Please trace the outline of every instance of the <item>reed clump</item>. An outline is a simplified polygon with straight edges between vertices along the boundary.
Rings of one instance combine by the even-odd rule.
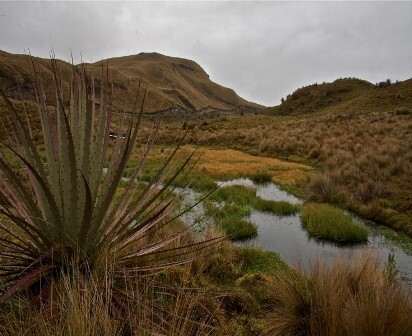
[[[316,263],[312,268],[309,274],[299,274],[295,277],[282,277],[272,286],[273,296],[277,303],[272,310],[264,335],[360,335],[409,335],[412,325],[410,317],[412,310],[411,292],[410,288],[398,279],[393,279],[388,270],[380,266],[379,259],[371,255],[360,254],[355,256],[352,261],[342,259],[338,259],[330,266],[320,262]]]

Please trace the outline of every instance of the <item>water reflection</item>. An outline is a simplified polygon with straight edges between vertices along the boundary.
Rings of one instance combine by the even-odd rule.
[[[299,266],[306,270],[319,259],[329,263],[336,257],[343,257],[351,260],[355,253],[362,251],[372,251],[379,254],[383,263],[388,260],[389,254],[394,254],[400,273],[410,281],[412,280],[412,257],[405,254],[403,250],[396,246],[388,246],[385,241],[384,237],[378,233],[370,230],[368,244],[361,244],[341,246],[335,244],[317,240],[310,237],[304,229],[302,229],[299,215],[280,217],[258,211],[253,211],[250,217],[251,221],[258,225],[258,234],[255,238],[243,243],[248,245],[252,244],[261,246],[266,249],[278,252],[282,258],[291,265]]]

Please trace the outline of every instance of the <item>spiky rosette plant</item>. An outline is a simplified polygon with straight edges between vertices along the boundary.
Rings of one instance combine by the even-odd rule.
[[[122,179],[128,161],[135,147],[141,126],[145,95],[138,91],[134,111],[130,113],[121,113],[116,125],[118,137],[114,142],[109,144],[109,134],[112,127],[112,112],[107,82],[108,74],[101,76],[99,101],[95,95],[94,80],[87,75],[84,67],[73,67],[69,105],[62,99],[63,91],[55,61],[51,59],[56,95],[56,105],[54,110],[47,106],[41,79],[38,74],[36,62],[29,60],[43,138],[44,153],[40,152],[33,139],[31,126],[26,116],[19,115],[5,93],[0,89],[1,95],[7,107],[1,114],[3,124],[7,127],[7,140],[1,144],[0,165],[0,213],[3,217],[0,224],[0,271],[6,285],[0,297],[0,301],[8,298],[17,292],[68,271],[73,266],[85,275],[104,266],[109,260],[116,273],[129,275],[138,272],[156,270],[190,260],[196,251],[202,250],[217,241],[191,243],[184,246],[173,244],[190,231],[189,226],[166,237],[155,234],[176,217],[176,201],[168,186],[187,168],[193,154],[181,165],[173,164],[178,146],[158,170],[155,178],[136,194],[136,184],[156,133],[155,129],[145,141],[140,160],[135,167],[131,178],[126,181]],[[14,157],[20,164],[19,174],[13,169],[10,157]],[[111,154],[110,161],[107,156],[109,147]],[[122,181],[122,189],[117,188]]]

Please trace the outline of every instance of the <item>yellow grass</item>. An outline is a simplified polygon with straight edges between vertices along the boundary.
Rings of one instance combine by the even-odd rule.
[[[221,179],[230,178],[236,176],[247,176],[255,174],[258,171],[266,171],[271,175],[274,182],[285,184],[294,184],[304,179],[313,172],[312,168],[303,164],[284,161],[278,159],[265,157],[254,156],[237,150],[225,149],[199,148],[198,152],[203,154],[194,169],[195,174],[207,175],[212,178]],[[149,158],[149,162],[153,162],[164,159],[170,153],[169,150],[160,151],[154,150]],[[188,155],[196,149],[190,146],[183,146],[180,151],[180,155],[183,157]]]
[[[201,173],[206,171],[209,174],[218,177],[228,177],[236,175],[251,175],[259,171],[265,170],[272,174],[273,181],[280,182],[288,184],[292,184],[303,179],[312,169],[308,166],[296,163],[288,162],[273,158],[255,156],[235,150],[227,149],[221,149],[223,150],[203,148],[202,151],[203,155],[196,168],[197,172]]]

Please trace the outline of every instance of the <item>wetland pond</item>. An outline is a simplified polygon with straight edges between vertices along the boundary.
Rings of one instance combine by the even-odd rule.
[[[258,226],[258,234],[254,238],[236,243],[245,246],[259,246],[267,250],[277,252],[289,265],[300,267],[307,270],[319,260],[329,263],[336,257],[352,258],[354,254],[363,251],[371,251],[380,255],[383,266],[388,260],[389,255],[394,255],[396,266],[402,277],[412,284],[412,255],[408,255],[403,249],[394,242],[382,235],[374,224],[355,218],[358,223],[368,229],[368,243],[348,245],[339,245],[318,240],[309,236],[307,232],[302,225],[299,214],[288,216],[279,216],[256,210],[252,210],[249,220]],[[278,201],[285,201],[295,204],[302,204],[301,200],[281,190],[273,182],[258,186],[248,179],[241,178],[219,183],[223,187],[233,185],[241,185],[255,188],[258,196],[264,199]],[[200,222],[200,230],[204,230],[206,223],[200,220],[204,215],[204,210],[201,203],[191,211],[183,216],[183,220],[189,224],[196,220]],[[185,202],[193,204],[193,200],[198,200],[201,195],[187,188],[179,190],[185,194]]]

